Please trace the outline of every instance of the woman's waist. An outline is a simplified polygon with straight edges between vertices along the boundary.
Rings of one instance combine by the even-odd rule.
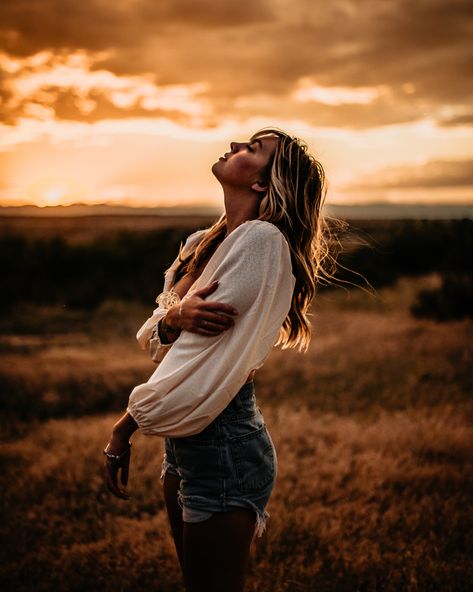
[[[243,384],[239,391],[232,399],[216,419],[214,423],[224,423],[228,421],[236,420],[255,414],[257,411],[257,407],[254,384],[254,383],[251,379]]]
[[[200,432],[191,436],[177,437],[170,437],[169,439],[181,444],[186,442],[198,444],[201,440],[205,443],[222,439],[223,435],[221,429],[223,425],[232,423],[245,421],[258,415],[261,412],[257,406],[255,393],[254,382],[251,380],[244,383],[238,392],[216,418]]]

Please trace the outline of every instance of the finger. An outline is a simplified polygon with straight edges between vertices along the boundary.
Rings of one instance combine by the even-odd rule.
[[[121,471],[121,484],[126,487],[127,483],[128,483],[129,467],[129,462],[126,462]]]
[[[118,486],[116,482],[116,475],[111,470],[109,466],[105,466],[105,478],[107,487],[110,492],[115,496],[121,499],[127,499],[127,494],[121,490]]]
[[[210,322],[212,321],[200,321],[202,322],[198,323],[199,328],[209,331],[219,333],[223,331],[225,331],[229,329],[233,326],[233,323],[229,324],[225,323],[225,324]]]
[[[238,313],[237,309],[231,305],[227,304],[217,301],[207,301],[200,303],[200,307],[205,310],[213,312],[218,312],[231,315],[237,315]]]
[[[218,280],[216,280],[209,284],[203,288],[200,289],[195,291],[194,294],[202,298],[203,298],[209,295],[215,291],[218,287]]]
[[[212,325],[212,328],[217,328],[221,330],[233,326],[235,322],[233,318],[226,315],[219,314],[213,313],[207,311],[204,313],[199,313],[197,316],[195,321],[197,325],[203,325],[207,324]]]
[[[212,331],[209,331],[205,329],[201,328],[200,328],[195,331],[195,332],[202,335],[212,337],[214,337],[223,332],[221,331],[216,332]]]
[[[109,491],[117,497],[121,499],[127,500],[130,498],[129,494],[125,491],[119,488],[117,482],[117,473],[118,469],[110,464],[108,461],[105,461],[104,470],[106,484]]]

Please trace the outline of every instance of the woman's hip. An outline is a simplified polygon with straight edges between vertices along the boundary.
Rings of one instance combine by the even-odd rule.
[[[218,417],[199,434],[181,438],[165,438],[167,460],[174,466],[185,483],[203,492],[220,490],[244,493],[257,492],[274,485],[277,473],[277,457],[275,448],[261,411],[256,402],[253,383],[247,383]]]

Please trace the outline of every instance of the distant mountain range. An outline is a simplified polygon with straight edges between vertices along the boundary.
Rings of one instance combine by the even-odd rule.
[[[113,216],[200,216],[217,217],[222,213],[222,209],[208,206],[158,207],[136,207],[118,206],[103,204],[96,205],[75,204],[66,206],[47,206],[43,207],[31,206],[18,206],[12,207],[0,206],[0,216],[51,217]],[[354,205],[328,204],[325,209],[325,213],[330,216],[351,219],[450,219],[473,218],[473,204],[441,204],[435,205],[413,204],[377,203],[367,203]]]

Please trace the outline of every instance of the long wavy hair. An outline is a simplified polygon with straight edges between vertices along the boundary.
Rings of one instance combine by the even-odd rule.
[[[276,344],[283,349],[296,347],[301,351],[306,351],[311,340],[311,326],[308,309],[319,285],[332,283],[336,269],[336,257],[332,252],[334,234],[322,211],[327,191],[327,182],[323,167],[309,152],[307,145],[301,140],[275,128],[262,128],[251,137],[250,142],[260,137],[271,135],[279,139],[273,156],[262,175],[269,188],[260,202],[258,219],[267,221],[278,227],[286,239],[290,249],[293,272],[296,279],[290,310],[280,330]],[[180,263],[176,273],[176,279],[187,273],[198,274],[218,245],[224,239],[227,228],[225,212],[206,232],[194,251],[184,257],[181,244],[179,252]],[[330,217],[332,224],[343,222]]]

